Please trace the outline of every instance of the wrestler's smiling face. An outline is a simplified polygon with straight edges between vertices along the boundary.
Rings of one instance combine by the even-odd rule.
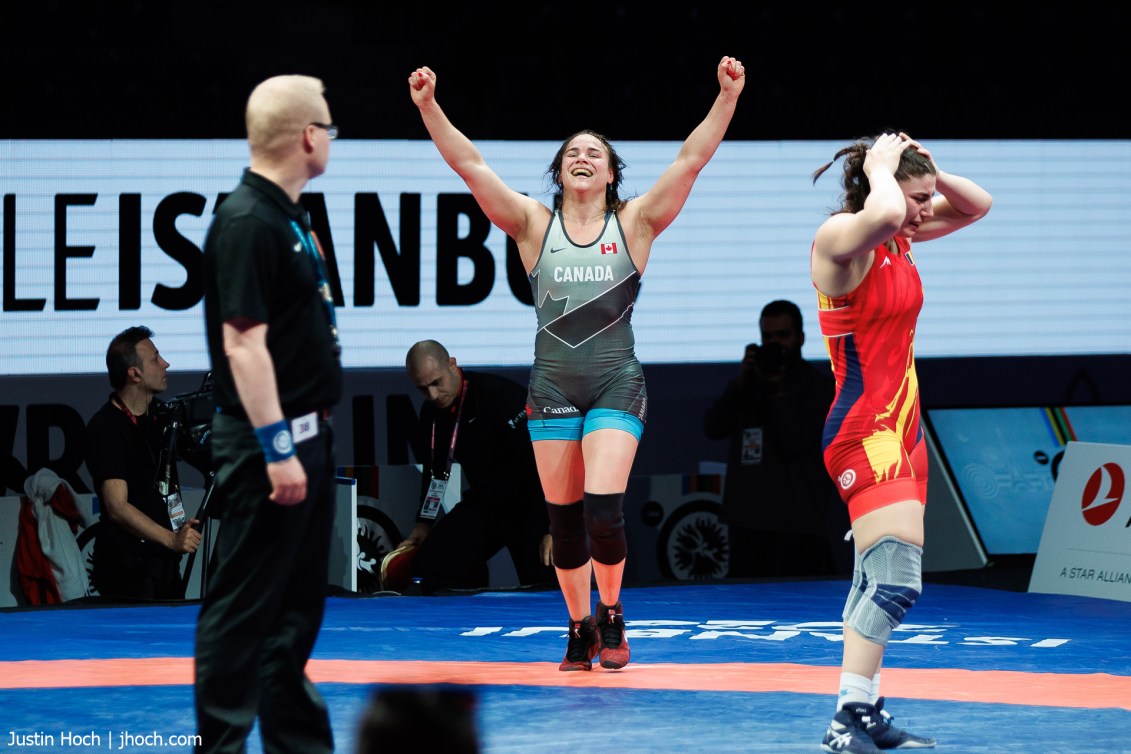
[[[600,140],[590,134],[581,134],[570,141],[563,153],[561,169],[563,188],[567,186],[577,191],[591,190],[596,187],[602,190],[614,179],[609,166],[608,153]]]

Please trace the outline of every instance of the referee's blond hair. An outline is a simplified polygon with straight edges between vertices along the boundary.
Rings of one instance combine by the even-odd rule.
[[[280,75],[265,80],[255,87],[248,99],[245,115],[249,146],[253,155],[274,161],[287,155],[292,147],[300,140],[306,126],[322,117],[321,102],[325,89],[322,81],[314,77],[302,75]]]

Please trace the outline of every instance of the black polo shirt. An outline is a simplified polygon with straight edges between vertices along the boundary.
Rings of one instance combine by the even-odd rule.
[[[342,370],[329,315],[318,288],[318,277],[302,234],[310,235],[308,214],[274,183],[246,169],[238,188],[218,206],[204,245],[206,331],[215,384],[213,398],[220,411],[238,415],[243,413],[223,345],[222,323],[241,317],[267,324],[267,347],[273,360],[279,394],[285,416],[295,416],[337,404],[342,392]]]

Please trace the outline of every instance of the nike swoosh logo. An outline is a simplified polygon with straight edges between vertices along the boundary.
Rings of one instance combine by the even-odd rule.
[[[302,251],[302,247],[301,243],[296,243],[293,249],[295,253]]]
[[[550,253],[557,253],[557,252],[565,250],[565,246],[561,248],[552,248],[550,249]]]

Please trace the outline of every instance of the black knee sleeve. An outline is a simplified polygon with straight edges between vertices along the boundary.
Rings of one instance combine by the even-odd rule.
[[[569,504],[547,503],[549,522],[549,529],[552,540],[552,556],[554,565],[559,568],[566,569],[578,568],[587,564],[590,558],[582,507],[582,501]]]
[[[585,492],[583,498],[585,525],[589,535],[590,547],[593,560],[604,565],[614,565],[626,559],[627,546],[624,528],[623,505],[624,493],[598,494]]]

